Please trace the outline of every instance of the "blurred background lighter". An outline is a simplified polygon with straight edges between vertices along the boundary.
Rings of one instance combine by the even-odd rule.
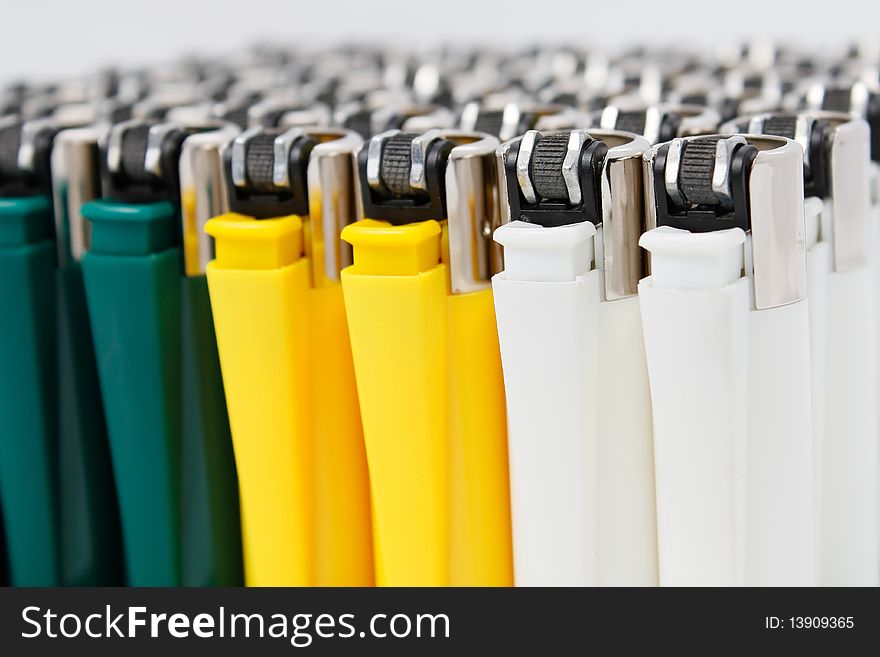
[[[838,63],[840,70],[833,80],[819,80],[808,86],[802,102],[810,109],[848,113],[867,122],[870,129],[870,147],[871,229],[873,236],[873,267],[874,273],[873,292],[875,307],[880,309],[880,87],[878,87],[880,64],[869,48],[867,53],[854,50],[850,59]],[[841,454],[840,457],[860,461],[857,471],[861,474],[853,483],[850,495],[862,496],[859,515],[866,514],[872,518],[868,526],[868,537],[876,537],[880,531],[877,518],[880,492],[880,466],[875,452],[878,448],[876,439],[869,445],[865,445],[866,453]],[[837,574],[833,580],[840,582],[865,579],[876,584],[880,579],[880,565],[875,558],[878,552],[877,538],[868,538],[861,557],[851,562],[837,561]],[[880,374],[880,347],[875,342],[876,371]],[[875,402],[876,426],[880,428],[880,405]],[[823,568],[830,566],[823,557]],[[854,515],[853,523],[859,522]],[[849,549],[861,550],[858,546]]]
[[[109,585],[122,583],[118,515],[79,260],[86,237],[75,199],[87,199],[99,189],[95,138],[103,129],[95,124],[103,118],[97,102],[54,107],[49,118],[31,119],[9,116],[0,129],[0,197],[0,303],[5,311],[0,363],[0,502],[4,507],[12,583],[23,585]],[[93,124],[85,129],[72,126]]]
[[[639,240],[652,256],[652,275],[640,283],[639,292],[653,405],[660,572],[660,585],[813,585],[816,581],[813,487],[809,310],[807,305],[803,184],[803,152],[796,142],[784,138],[735,135],[682,138],[657,146],[646,157],[649,223],[657,225]]]
[[[877,301],[873,293],[874,271],[869,181],[870,167],[870,129],[864,120],[842,112],[805,111],[798,113],[775,112],[735,120],[724,129],[755,134],[767,134],[795,139],[803,148],[807,259],[807,289],[810,307],[811,351],[817,518],[819,584],[835,586],[877,586],[880,582],[880,457],[877,420]]]
[[[524,101],[515,102],[502,98],[489,98],[478,101],[471,101],[462,108],[459,123],[462,129],[486,132],[503,141],[507,141],[531,129],[544,130],[562,129],[574,126],[582,122],[583,116],[573,108],[565,105],[528,103]]]
[[[494,156],[498,141],[489,135],[436,129],[418,134],[391,130],[372,137],[357,156],[362,220],[345,228],[343,238],[354,246],[354,264],[343,271],[342,278],[360,402],[373,500],[377,584],[390,586],[511,585],[512,579],[504,396],[490,279],[498,264],[490,233],[498,221]]]
[[[216,255],[207,268],[240,484],[246,584],[254,586],[367,586],[373,583],[373,553],[370,520],[370,496],[360,417],[339,271],[352,260],[349,246],[340,240],[340,231],[355,217],[352,154],[363,140],[351,131],[310,127],[258,127],[247,130],[230,143],[224,154],[230,212],[209,220],[206,231],[216,240]]]
[[[454,121],[454,114],[447,108],[431,104],[415,104],[406,101],[407,93],[403,99],[395,95],[382,94],[371,99],[340,103],[335,112],[335,123],[356,132],[366,139],[389,130],[396,129],[411,132],[422,132],[429,129],[451,128]]]
[[[222,179],[195,158],[196,150],[207,147],[218,158],[219,147],[238,130],[233,125],[216,122],[197,128],[151,120],[133,120],[113,125],[102,148],[103,198],[86,203],[80,211],[92,226],[90,247],[83,257],[82,265],[121,512],[128,582],[134,586],[236,585],[241,583],[241,553],[235,473],[204,267],[208,256],[198,223],[215,211]],[[181,150],[190,177],[181,189]],[[187,149],[185,141],[196,134],[199,140]]]
[[[80,212],[82,204],[100,195],[99,141],[109,129],[108,117],[98,115],[91,126],[61,130],[56,137],[51,158],[51,170],[57,253],[57,295],[59,439],[59,506],[62,544],[61,567],[62,582],[66,585],[118,584],[124,581],[122,545],[115,482],[111,467],[108,439],[84,287],[81,260],[90,243],[90,228]]]
[[[494,239],[504,247],[504,270],[492,278],[507,396],[515,574],[516,585],[532,586],[657,585],[657,563],[651,408],[637,293],[638,282],[645,274],[645,258],[637,242],[645,227],[642,157],[651,144],[635,134],[611,130],[543,132],[532,130],[500,147],[499,169],[504,177],[505,224],[495,231]]]
[[[709,107],[698,105],[673,104],[665,103],[654,105],[647,104],[639,97],[626,96],[613,99],[603,109],[593,113],[591,122],[602,128],[629,131],[644,137],[652,144],[661,143],[677,137],[683,137],[714,133],[718,129],[720,117],[717,111]]]

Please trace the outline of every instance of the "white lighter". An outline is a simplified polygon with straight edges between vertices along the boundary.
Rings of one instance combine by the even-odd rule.
[[[651,147],[645,139],[628,132],[575,130],[543,133],[532,130],[500,147],[499,174],[507,201],[502,226],[495,231],[495,239],[504,246],[505,270],[492,278],[507,400],[515,581],[517,585],[657,585],[656,531],[650,399],[637,293],[638,280],[644,275],[645,259],[637,244],[645,225],[642,156]]]
[[[878,370],[876,358],[877,326],[869,181],[870,163],[870,131],[867,122],[846,113],[822,111],[795,113],[775,112],[737,120],[727,128],[758,134],[769,134],[795,139],[804,149],[804,188],[807,225],[807,290],[810,301],[811,355],[813,374],[813,403],[817,548],[820,584],[836,586],[876,586],[880,581],[880,464],[877,417]]]
[[[870,128],[870,153],[871,221],[874,279],[872,295],[876,309],[880,309],[880,91],[877,87],[877,70],[875,66],[868,66],[857,79],[817,82],[809,85],[802,104],[811,109],[845,112],[867,121]],[[880,345],[874,344],[876,371],[880,377]],[[867,500],[880,506],[879,493],[865,495]],[[875,404],[876,426],[880,429],[880,404]],[[866,551],[871,550],[877,555],[879,545],[875,544],[866,546]],[[876,584],[880,579],[875,568],[870,576]],[[874,477],[880,477],[880,464],[878,464]],[[877,518],[877,506],[872,517]],[[880,441],[880,433],[876,439]],[[879,489],[880,484],[874,483]]]
[[[674,140],[654,148],[646,157],[646,185],[649,222],[654,225],[639,241],[652,255],[652,275],[640,282],[639,290],[653,405],[660,573],[660,585],[810,585],[815,582],[809,321],[806,284],[802,151],[794,141],[773,137],[715,135]]]

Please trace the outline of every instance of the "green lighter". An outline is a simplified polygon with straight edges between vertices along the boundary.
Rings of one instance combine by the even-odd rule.
[[[205,276],[191,260],[211,244],[199,243],[193,216],[221,211],[210,205],[225,197],[221,190],[222,178],[194,180],[195,189],[181,186],[181,173],[190,172],[193,149],[214,156],[219,173],[220,149],[238,131],[234,126],[220,123],[197,129],[174,123],[134,120],[112,126],[102,151],[104,199],[84,204],[81,214],[92,223],[91,246],[82,263],[120,506],[128,581],[134,586],[237,585],[241,583],[241,545],[236,477]]]
[[[53,219],[68,216],[68,187],[76,198],[90,198],[98,179],[87,159],[67,158],[67,136],[79,129],[62,129],[63,122],[53,119],[22,121],[9,117],[0,130],[0,304],[5,314],[0,337],[0,501],[3,505],[11,583],[19,585],[108,585],[121,583],[119,524],[103,414],[80,269],[75,258],[65,257],[80,234],[54,230]],[[99,128],[88,128],[87,134],[99,133]]]

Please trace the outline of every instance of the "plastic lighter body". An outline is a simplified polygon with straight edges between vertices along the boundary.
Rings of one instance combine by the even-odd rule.
[[[8,557],[6,545],[5,530],[1,530],[5,527],[2,522],[2,507],[0,507],[0,534],[0,586],[9,586],[9,578]]]
[[[20,132],[15,161],[7,164],[2,182],[4,196],[17,187],[19,196],[3,199],[0,259],[4,271],[0,291],[8,315],[0,358],[3,382],[0,386],[0,436],[0,501],[5,507],[13,583],[27,585],[110,585],[121,583],[119,525],[104,422],[78,257],[81,219],[76,201],[97,193],[96,140],[97,128],[59,130],[63,124],[50,119],[4,125],[3,132]]]
[[[52,239],[51,201],[46,195],[0,200],[0,303],[4,309],[4,336],[0,344],[0,433],[0,492],[12,583],[16,585],[51,586],[60,584],[59,535],[56,470],[57,464],[57,413],[53,374],[55,357],[55,246]]]
[[[873,299],[875,310],[875,321],[880,322],[880,164],[872,160],[870,167],[871,195],[871,217],[870,224],[873,237],[872,242],[872,254],[873,260],[872,265],[874,273],[873,292]],[[876,385],[880,388],[880,346],[875,345],[875,357],[877,377]],[[875,420],[880,429],[880,403],[875,405],[876,415]],[[880,488],[880,472],[878,472],[878,488]]]
[[[826,285],[825,333],[817,333],[817,340],[824,340],[824,377],[817,392],[824,397],[824,428],[817,437],[817,492],[819,508],[818,528],[819,532],[820,584],[835,586],[880,586],[880,451],[877,426],[876,316],[873,295],[874,274],[871,265],[858,270],[828,273]]]
[[[118,508],[102,400],[80,261],[89,243],[90,231],[80,211],[82,204],[100,195],[98,140],[107,131],[99,126],[63,130],[55,137],[51,163],[57,253],[56,306],[59,425],[59,501],[62,583],[66,585],[119,585],[123,580],[123,561]]]
[[[343,255],[339,241],[340,224],[348,223],[353,215],[351,192],[351,149],[361,141],[347,132],[293,130],[272,135],[269,139],[314,140],[307,167],[308,214],[264,218],[232,213],[213,218],[206,227],[216,244],[216,256],[207,269],[240,482],[246,584],[254,586],[276,585],[367,586],[374,582],[369,489],[361,425],[339,271]],[[240,141],[243,157],[250,136],[247,132]]]
[[[641,163],[648,141],[627,133],[594,131],[589,134],[609,146],[600,176],[602,206],[598,214],[598,229],[589,219],[561,225],[541,225],[540,203],[511,214],[513,221],[495,231],[495,240],[504,246],[505,266],[493,279],[508,411],[515,578],[517,586],[657,585],[657,561],[651,406],[636,285],[642,269],[637,240],[645,223]],[[508,194],[519,194],[516,180],[508,176]],[[513,144],[502,147],[501,162],[508,161]]]
[[[873,300],[875,305],[876,321],[880,324],[880,164],[872,160],[870,167],[871,195],[871,217],[870,224],[873,237],[872,244],[872,250],[874,278],[874,291]],[[876,351],[875,355],[877,378],[877,385],[880,386],[880,346],[875,346]],[[880,404],[875,405],[877,426],[880,427]],[[880,480],[880,472],[877,479]]]
[[[828,271],[828,303],[825,364],[827,369],[822,388],[826,410],[824,433],[817,436],[817,464],[820,581],[823,585],[880,585],[880,443],[880,406],[876,403],[880,370],[880,350],[876,338],[880,279],[880,132],[877,128],[878,97],[868,74],[865,79],[810,84],[804,102],[819,117],[836,124],[832,148],[832,199],[827,199],[822,226],[830,231],[826,238],[835,251]],[[853,237],[844,244],[843,253],[850,257],[843,265],[839,262],[841,235]],[[866,183],[871,207],[864,222]],[[865,415],[872,407],[874,418]],[[872,281],[866,269],[873,270]],[[866,173],[862,171],[869,156]],[[874,366],[866,364],[873,357]]]
[[[810,304],[811,361],[813,370],[813,414],[817,549],[820,585],[877,585],[880,581],[880,503],[877,411],[876,304],[872,292],[874,281],[870,195],[870,128],[864,120],[841,112],[805,111],[797,113],[773,112],[735,120],[752,133],[779,134],[796,139],[804,149],[804,183],[807,247],[807,288]]]
[[[121,512],[128,581],[133,585],[235,585],[241,582],[241,555],[236,481],[205,275],[187,275],[181,243],[182,228],[178,171],[181,144],[189,135],[176,124],[134,123],[114,125],[106,147],[104,199],[86,204],[81,211],[92,224],[92,244],[82,263]],[[134,149],[121,166],[121,149]],[[130,140],[128,130],[145,138]],[[135,162],[142,173],[127,171]],[[162,147],[170,141],[177,140],[175,147]]]
[[[376,574],[378,585],[443,586],[449,584],[449,458],[447,442],[446,273],[440,262],[440,226],[437,222],[398,227],[360,221],[342,233],[354,246],[355,264],[343,271],[342,278],[361,408],[373,503]]]
[[[510,585],[512,576],[504,399],[492,296],[486,273],[491,261],[485,232],[474,229],[481,221],[494,222],[494,140],[483,135],[433,131],[421,136],[386,133],[377,137],[361,153],[362,170],[368,169],[360,181],[367,218],[344,229],[343,238],[354,246],[354,264],[343,271],[342,279],[360,401],[372,495],[377,584],[395,586]],[[373,156],[379,165],[386,138],[412,149],[411,171],[417,179],[417,162],[432,162],[417,152],[421,147],[451,148],[444,174],[441,165],[424,172],[429,190],[445,175],[445,210],[435,205],[416,219],[394,216],[399,225],[377,220],[384,213],[370,177]]]
[[[822,342],[820,353],[814,353],[814,367],[819,358],[822,374],[815,403],[824,405],[822,425],[816,435],[816,469],[817,475],[819,584],[834,586],[880,586],[880,430],[877,413],[878,386],[877,343],[877,302],[875,288],[876,255],[870,245],[875,230],[870,217],[869,142],[868,126],[863,120],[853,120],[837,127],[831,159],[833,197],[824,201],[821,217],[822,240],[828,242],[831,255],[823,265],[825,294],[824,327],[815,331],[815,339]]]
[[[749,137],[719,138],[718,153],[727,145],[755,149],[748,178],[750,235],[738,227],[694,233],[664,224],[646,233],[640,242],[652,255],[652,275],[641,282],[639,291],[653,404],[660,572],[661,585],[811,585],[816,583],[809,313],[806,285],[802,152],[791,140]],[[668,202],[661,172],[653,173],[648,187],[658,210]],[[706,222],[705,216],[670,213],[665,222]],[[666,169],[666,185],[675,187],[677,179]],[[736,200],[737,219],[744,209]]]

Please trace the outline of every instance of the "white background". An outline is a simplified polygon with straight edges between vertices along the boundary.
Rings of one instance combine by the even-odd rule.
[[[707,46],[748,36],[780,37],[824,47],[853,38],[873,38],[880,41],[880,4],[873,0],[836,0],[826,3],[773,3],[766,0],[533,0],[527,3],[469,0],[192,0],[4,0],[0,48],[0,81],[24,77],[51,78],[83,72],[98,65],[152,62],[195,51],[211,53],[237,49],[262,39],[294,43],[306,38],[312,43],[330,43],[352,38],[388,43],[427,44],[445,41],[492,43],[576,41],[586,46],[643,41]]]

